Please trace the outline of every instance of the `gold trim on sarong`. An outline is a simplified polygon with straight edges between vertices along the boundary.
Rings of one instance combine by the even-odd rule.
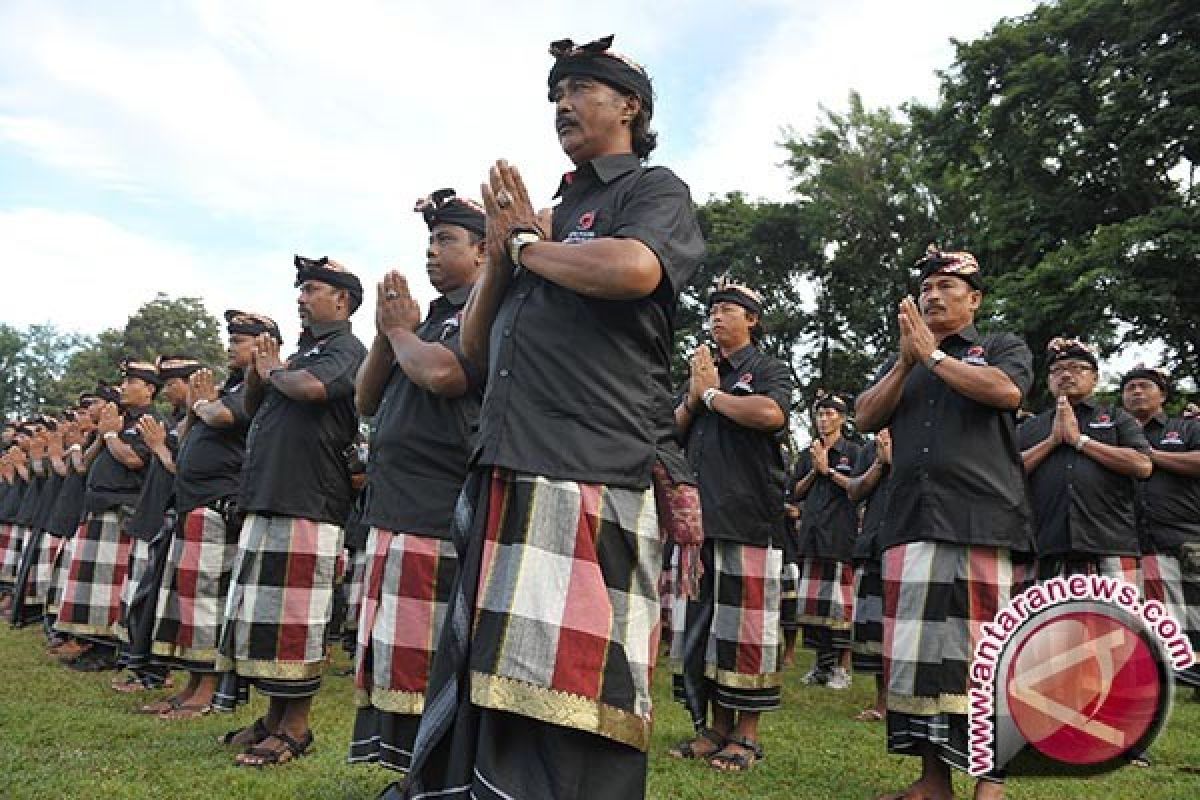
[[[849,630],[854,626],[852,621],[837,620],[827,617],[799,614],[796,618],[799,624],[830,628],[833,630]]]
[[[218,672],[233,672],[244,677],[291,681],[308,680],[321,676],[325,665],[324,660],[315,662],[288,662],[245,659],[232,659],[222,656],[218,656],[215,667]]]
[[[969,701],[966,694],[943,694],[937,697],[926,697],[901,695],[889,692],[886,699],[886,708],[890,711],[923,716],[932,716],[940,713],[964,715],[969,713]]]
[[[192,648],[164,642],[155,641],[151,650],[153,655],[171,658],[182,661],[210,663],[217,661],[218,653],[216,647],[206,648]]]
[[[852,643],[851,650],[853,652],[865,655],[883,655],[883,650],[882,643],[874,641],[860,642],[856,641]]]
[[[394,690],[379,688],[373,688],[369,693],[364,690],[356,690],[356,701],[360,701],[358,707],[372,706],[385,712],[408,715],[419,715],[423,714],[425,703],[425,692],[414,692]]]
[[[768,689],[781,687],[783,682],[783,672],[777,672],[758,674],[745,674],[719,669],[715,666],[710,664],[705,666],[705,676],[719,685],[737,689]]]
[[[628,711],[616,708],[593,699],[527,683],[514,679],[471,671],[471,702],[476,705],[517,714],[560,726],[572,728],[599,735],[628,745],[644,752],[649,748],[652,723],[650,717],[642,717]]]
[[[115,627],[111,625],[101,626],[57,621],[55,625],[55,630],[59,632],[76,635],[105,637],[108,638],[116,638]]]

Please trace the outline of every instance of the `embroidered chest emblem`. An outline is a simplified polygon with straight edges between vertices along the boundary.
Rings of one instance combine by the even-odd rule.
[[[1093,421],[1089,423],[1089,427],[1094,428],[1112,428],[1115,424],[1109,414],[1105,413],[1101,413]]]
[[[596,220],[597,210],[593,209],[585,212],[579,216],[574,229],[568,233],[564,241],[567,243],[577,243],[585,241],[589,241],[597,237],[593,228]]]
[[[739,376],[738,380],[732,388],[732,391],[743,391],[747,393],[751,393],[754,391],[753,386],[753,381],[754,377],[753,373],[744,373]]]
[[[843,455],[840,458],[835,468],[840,472],[849,472],[853,470],[848,456]]]
[[[979,345],[974,345],[968,349],[962,360],[964,363],[982,366],[987,365],[985,349]]]
[[[1180,432],[1172,430],[1165,433],[1161,441],[1161,445],[1183,445],[1184,443]]]
[[[449,318],[444,321],[440,335],[440,340],[443,341],[455,334],[459,330],[461,323],[462,311],[458,311],[454,316]]]

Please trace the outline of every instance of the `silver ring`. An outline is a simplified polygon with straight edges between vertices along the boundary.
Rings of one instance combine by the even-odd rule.
[[[400,295],[394,290],[389,289],[385,293],[385,298],[389,300],[395,299]]]
[[[497,205],[501,208],[507,208],[512,204],[513,200],[512,195],[505,189],[501,189],[496,195],[496,199]]]

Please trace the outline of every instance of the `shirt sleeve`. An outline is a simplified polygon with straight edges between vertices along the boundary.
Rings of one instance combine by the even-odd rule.
[[[1033,356],[1027,344],[1018,336],[1011,334],[999,334],[988,346],[988,363],[1006,374],[1018,388],[1023,402],[1033,385]]]
[[[1117,431],[1117,445],[1121,447],[1128,447],[1147,454],[1151,452],[1151,448],[1142,428],[1132,415],[1120,408],[1114,408],[1114,415]]]
[[[217,400],[230,411],[233,417],[233,428],[240,428],[248,426],[250,419],[245,410],[244,397],[244,390],[233,394],[225,394]]]
[[[873,439],[859,449],[857,458],[855,462],[853,475],[857,477],[862,475],[870,469],[876,457],[877,444]]]
[[[667,168],[652,168],[644,172],[619,214],[612,237],[635,239],[646,245],[657,257],[674,295],[678,295],[690,282],[704,255],[705,246],[688,187]]]
[[[897,356],[893,354],[889,356],[870,381],[867,388],[871,388],[878,384],[891,370],[897,362]]]
[[[1029,418],[1017,427],[1018,445],[1019,450],[1024,451],[1029,449],[1046,437],[1040,434],[1042,415]]]
[[[338,337],[329,342],[313,360],[301,367],[320,381],[325,388],[327,402],[353,395],[354,391],[356,374],[365,354],[361,351],[361,347],[353,347],[354,340],[349,337]]]
[[[1188,452],[1200,451],[1200,426],[1195,421],[1189,420],[1184,420],[1184,437],[1186,448]]]
[[[459,331],[439,343],[453,354],[463,372],[467,382],[467,392],[475,391],[482,387],[485,382],[485,377],[466,357],[462,350]]]
[[[755,375],[755,393],[768,397],[777,403],[785,416],[785,428],[790,413],[794,384],[790,368],[780,360],[770,358],[765,360],[764,366]]]

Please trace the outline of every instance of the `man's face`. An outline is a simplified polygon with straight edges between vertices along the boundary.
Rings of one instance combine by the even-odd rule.
[[[102,398],[88,399],[86,406],[87,416],[90,422],[93,426],[98,422],[102,411],[105,405],[105,401]]]
[[[823,437],[828,436],[840,431],[845,420],[845,416],[835,409],[827,407],[819,407],[815,413],[816,426],[819,435]]]
[[[298,312],[303,325],[307,327],[313,324],[332,322],[348,318],[348,292],[321,281],[307,280],[301,284],[298,300]]]
[[[622,120],[631,120],[638,107],[637,99],[626,95],[598,80],[584,77],[570,77],[560,80],[550,95],[555,105],[555,127],[562,149],[577,167],[601,155],[630,151],[631,136],[629,124],[622,124]]]
[[[471,233],[461,226],[443,223],[434,226],[428,240],[426,268],[431,285],[440,293],[444,294],[473,282],[484,257],[484,245],[481,238],[477,244],[471,244]]]
[[[168,380],[164,383],[163,390],[167,400],[174,406],[178,407],[184,404],[187,398],[188,386],[186,380],[182,378],[174,377]]]
[[[1098,379],[1097,370],[1086,360],[1069,358],[1057,361],[1048,368],[1048,384],[1051,392],[1055,397],[1066,396],[1072,403],[1087,397],[1092,393]]]
[[[919,300],[919,305],[925,322],[933,332],[957,332],[971,323],[982,299],[982,293],[974,289],[964,280],[955,276],[934,274],[930,276],[922,282]]]
[[[1156,382],[1144,378],[1137,378],[1127,382],[1122,389],[1122,405],[1129,412],[1135,416],[1142,418],[1147,418],[1162,412],[1166,398],[1165,394]]]
[[[255,348],[255,337],[248,334],[235,333],[229,335],[229,345],[227,349],[228,367],[232,369],[249,369],[253,364],[253,355]]]
[[[154,396],[154,389],[152,385],[139,377],[131,376],[126,376],[120,386],[121,403],[127,407],[139,407],[149,405]]]
[[[739,304],[727,301],[718,301],[710,308],[708,316],[709,328],[713,339],[723,348],[740,347],[751,341],[751,330],[757,322],[757,317]]]

